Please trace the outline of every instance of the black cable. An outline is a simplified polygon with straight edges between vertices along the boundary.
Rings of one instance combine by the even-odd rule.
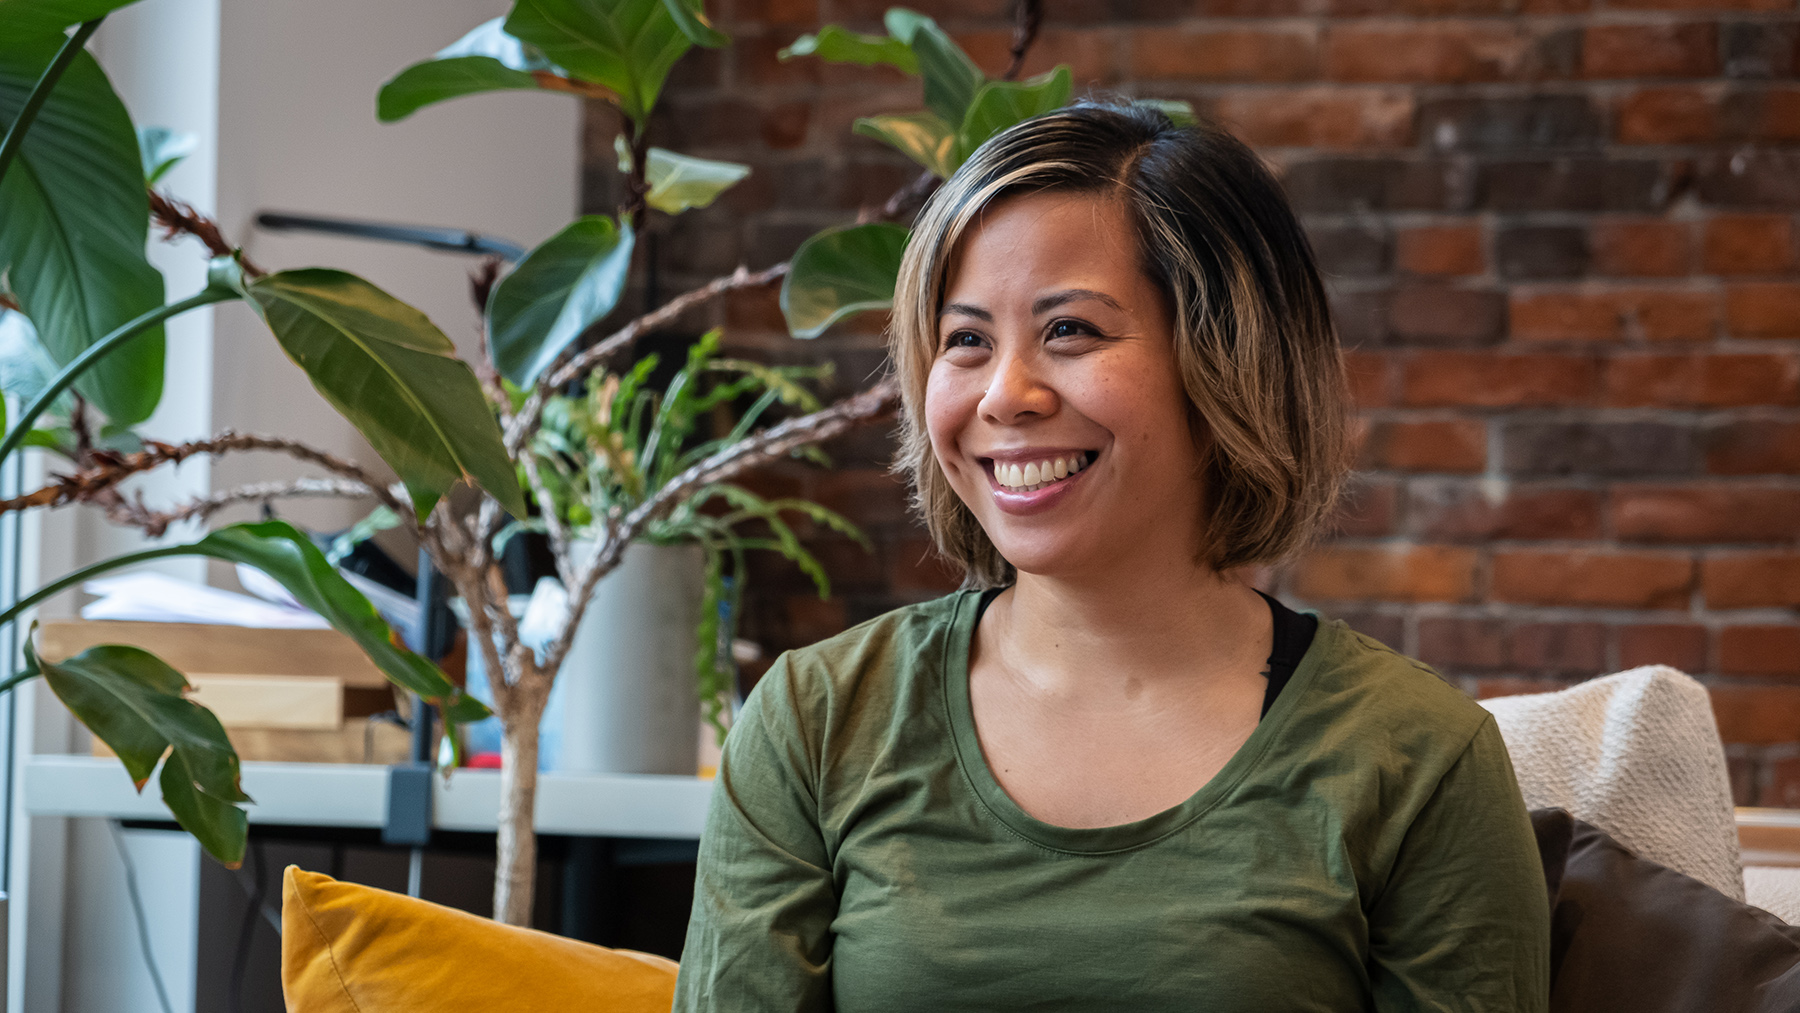
[[[141,953],[154,985],[163,1013],[173,1013],[173,1008],[152,952],[150,936],[143,904],[139,891],[135,869],[124,843],[120,822],[116,819],[107,821],[118,853],[123,864],[128,895],[135,918]]]
[[[494,256],[514,263],[526,254],[524,248],[508,240],[458,229],[345,219],[262,211],[256,218],[257,225],[266,229],[307,231],[421,246],[444,251]]]
[[[249,840],[251,860],[250,874],[254,885],[249,895],[231,971],[229,1001],[231,1013],[242,1013],[242,990],[258,918],[263,912],[265,893],[263,847],[260,839],[253,837]]]

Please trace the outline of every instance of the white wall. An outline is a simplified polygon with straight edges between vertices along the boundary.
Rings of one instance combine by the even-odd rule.
[[[426,312],[460,347],[472,348],[474,316],[465,279],[474,258],[345,240],[259,233],[250,224],[259,210],[282,210],[467,228],[534,245],[571,219],[578,203],[579,109],[567,96],[508,93],[467,98],[423,111],[401,124],[381,125],[374,116],[376,90],[390,75],[508,8],[505,0],[309,0],[145,0],[111,15],[92,46],[139,124],[163,124],[197,134],[200,150],[165,180],[164,188],[219,219],[225,231],[267,269],[328,265],[356,272]],[[118,958],[129,916],[104,826],[69,826],[61,820],[14,820],[15,894],[10,904],[7,1009],[13,1013],[157,1010],[140,971]],[[233,305],[188,314],[170,325],[168,393],[145,434],[176,440],[226,428],[295,436],[367,464],[379,463],[353,430],[334,414],[246,307]],[[96,515],[71,512],[45,518],[37,528],[25,585],[138,544],[137,536],[112,528]],[[189,465],[142,487],[153,503],[305,473],[283,457],[248,455]],[[82,739],[48,693],[21,697],[26,720],[14,748],[30,753],[80,748]],[[204,255],[189,241],[153,250],[175,299],[202,284]],[[141,847],[139,876],[177,886],[191,877],[191,853],[171,844]],[[342,527],[362,514],[365,504],[322,501],[284,506],[282,515],[322,529]],[[154,933],[192,940],[193,907],[153,901]],[[186,962],[191,983],[192,945],[171,943],[158,962]],[[177,569],[195,577],[204,570],[187,562]]]

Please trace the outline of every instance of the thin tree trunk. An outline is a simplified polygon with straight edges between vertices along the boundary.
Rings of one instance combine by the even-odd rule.
[[[495,889],[493,910],[495,920],[508,925],[529,926],[533,910],[537,846],[534,819],[538,775],[539,723],[544,707],[543,693],[517,693],[514,713],[503,718],[501,789],[501,808],[498,816]]]

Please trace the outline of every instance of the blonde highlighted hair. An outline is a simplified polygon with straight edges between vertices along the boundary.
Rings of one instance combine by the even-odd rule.
[[[1340,352],[1309,243],[1276,182],[1254,153],[1224,130],[1207,124],[1180,127],[1149,106],[1084,102],[1017,125],[988,141],[925,203],[902,259],[888,340],[903,396],[901,449],[894,468],[911,479],[914,503],[942,555],[964,567],[969,587],[1010,583],[1013,571],[951,488],[929,444],[924,401],[927,378],[938,351],[938,319],[954,250],[982,210],[1009,196],[1050,190],[1122,199],[1135,223],[1143,268],[1169,301],[1177,363],[1204,458],[1205,519],[1200,563],[1219,570],[1278,562],[1307,544],[1329,519],[1346,471],[1347,395]]]

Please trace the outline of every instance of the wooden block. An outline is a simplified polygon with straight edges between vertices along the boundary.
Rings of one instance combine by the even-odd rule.
[[[39,652],[48,661],[60,661],[98,644],[124,644],[148,650],[184,674],[209,673],[330,677],[349,687],[385,688],[388,680],[352,640],[334,630],[262,629],[215,625],[112,621],[69,621],[44,623],[39,630]]]
[[[408,729],[383,722],[377,723],[357,720],[346,723],[337,730],[311,730],[232,728],[227,731],[241,761],[333,763],[367,763],[383,765],[405,762],[410,758],[411,734]],[[92,756],[114,755],[96,736],[92,741]]]
[[[228,730],[242,728],[331,730],[343,728],[345,686],[341,679],[304,676],[280,676],[189,673],[188,679],[193,688],[189,697],[213,712]]]

